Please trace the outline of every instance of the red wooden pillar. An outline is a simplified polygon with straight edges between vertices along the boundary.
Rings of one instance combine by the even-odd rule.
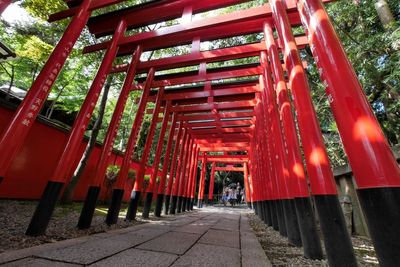
[[[295,108],[297,112],[297,119],[305,157],[307,170],[310,180],[311,192],[314,198],[317,211],[320,219],[321,229],[324,236],[324,241],[329,263],[335,266],[357,266],[350,238],[345,226],[344,218],[339,204],[335,182],[324,144],[320,128],[309,92],[309,88],[306,74],[303,68],[299,53],[297,49],[295,39],[291,30],[291,26],[286,11],[285,3],[281,0],[270,0],[271,6],[275,23],[279,37],[282,43],[284,54],[284,59],[287,67]],[[336,245],[341,243],[341,247]]]
[[[275,93],[271,78],[270,68],[266,60],[266,53],[263,51],[261,56],[264,72],[263,80],[259,83],[263,84],[264,89],[263,92],[263,101],[267,110],[271,123],[271,135],[274,139],[273,156],[273,163],[276,169],[276,175],[279,195],[278,206],[282,212],[278,215],[279,230],[282,235],[288,237],[290,243],[297,246],[301,245],[300,233],[299,233],[298,228],[297,217],[295,217],[295,211],[290,204],[292,197],[289,185],[289,178],[288,165],[285,145],[283,140],[279,114],[277,109]]]
[[[257,133],[259,137],[255,140],[259,140],[258,147],[258,154],[257,158],[259,162],[259,174],[261,185],[261,189],[260,187],[262,198],[260,202],[260,210],[262,218],[267,225],[271,224],[270,223],[270,216],[268,205],[269,197],[267,188],[269,176],[268,170],[267,159],[268,152],[266,143],[268,139],[267,137],[266,124],[266,115],[261,111],[260,117],[257,123],[258,128]],[[260,109],[263,110],[265,109],[261,106],[265,105],[262,101],[260,104]]]
[[[69,134],[67,142],[59,161],[59,162],[46,187],[39,203],[28,227],[26,234],[36,236],[44,233],[50,219],[59,195],[64,185],[71,177],[78,163],[77,158],[81,158],[83,152],[79,154],[79,148],[100,94],[117,53],[119,40],[123,37],[127,27],[126,21],[121,20],[116,29],[111,42],[107,50],[94,80],[88,92],[84,102],[75,120],[72,128]]]
[[[128,209],[126,216],[126,220],[130,221],[136,218],[136,214],[139,201],[142,190],[143,192],[144,180],[145,172],[153,140],[154,137],[162,102],[163,101],[164,89],[162,86],[158,91],[154,110],[152,119],[146,140],[143,152],[141,157],[139,169],[137,173],[129,204]],[[143,213],[144,218],[148,217],[148,214]]]
[[[173,188],[171,194],[171,202],[172,200],[170,211],[171,215],[176,213],[177,204],[178,200],[178,193],[180,182],[179,177],[180,179],[180,171],[182,167],[182,162],[185,154],[184,151],[188,141],[188,131],[185,127],[184,131],[185,129],[183,136],[178,156],[179,158],[176,162],[176,170],[174,175]]]
[[[248,163],[244,162],[243,166],[244,170],[244,181],[245,195],[246,201],[249,205],[251,200],[250,193],[249,176],[248,167]]]
[[[207,159],[206,156],[206,152],[203,152],[202,162],[201,169],[201,174],[199,184],[198,201],[198,208],[201,208],[203,203],[204,188],[205,180]]]
[[[0,0],[0,15],[2,14],[7,7],[11,4],[11,0]]]
[[[191,197],[191,205],[190,209],[193,210],[195,198],[195,194],[197,185],[198,167],[198,162],[199,158],[200,148],[198,147],[196,151],[195,158],[194,170],[193,177],[193,182],[191,190],[190,199]]]
[[[154,158],[153,167],[153,171],[151,175],[149,184],[146,190],[146,198],[144,202],[143,213],[143,218],[148,218],[152,203],[154,189],[157,182],[158,171],[159,169],[159,164],[161,156],[164,143],[164,139],[168,124],[171,107],[171,102],[167,101],[165,108],[162,124],[160,131],[159,138],[157,144],[156,152]],[[161,182],[160,185],[161,187]]]
[[[72,19],[63,36],[53,51],[43,68],[27,93],[24,99],[16,111],[13,118],[5,130],[0,138],[0,184],[5,176],[7,171],[23,144],[25,139],[29,132],[47,97],[67,58],[71,52],[73,47],[90,17],[91,12],[89,10],[91,0],[85,0],[80,6],[77,13]],[[3,8],[8,4],[8,0],[3,1]]]
[[[250,197],[249,200],[251,204],[252,205],[254,201],[253,202],[254,197],[254,193],[253,180],[254,167],[252,163],[251,162],[253,161],[249,161],[249,167],[250,165],[249,171],[250,169],[250,174],[248,178],[249,184],[249,193]]]
[[[306,258],[317,259],[323,259],[323,254],[322,249],[317,231],[315,220],[315,216],[307,216],[307,214],[313,214],[308,186],[305,175],[295,123],[292,112],[292,107],[289,98],[284,77],[281,63],[277,47],[274,38],[271,26],[267,22],[264,26],[264,33],[265,37],[275,83],[277,102],[279,106],[280,115],[282,119],[283,129],[285,136],[286,143],[290,177],[289,186],[294,197],[291,201],[292,208],[296,211],[302,241],[304,248],[304,254]]]
[[[213,200],[214,183],[215,179],[215,162],[213,162],[212,165],[210,177],[209,188],[209,194],[208,199],[211,204]]]
[[[184,136],[184,128],[182,128],[182,121],[179,125],[179,126],[173,152],[171,165],[169,175],[168,182],[166,190],[165,197],[164,214],[168,214],[170,210],[170,205],[171,201],[174,182],[174,176],[177,164],[178,158],[179,144],[180,146],[181,139],[183,139],[182,134],[182,132]]]
[[[110,161],[109,160],[118,131],[124,110],[136,72],[137,65],[139,64],[141,53],[141,47],[138,46],[133,56],[130,64],[128,68],[126,77],[117,102],[113,115],[111,119],[103,145],[100,156],[97,162],[97,166],[93,178],[91,186],[89,186],[85,201],[81,213],[78,224],[78,228],[85,229],[90,227],[92,219],[102,184],[104,180],[108,165]],[[114,206],[120,207],[124,192],[124,187],[120,188],[113,189],[113,194],[112,201],[114,201]],[[108,224],[112,224],[116,223],[117,215],[119,214],[113,214],[112,217],[107,217],[106,222]]]
[[[164,197],[166,180],[169,168],[171,156],[171,150],[175,133],[175,130],[177,122],[177,113],[173,113],[172,122],[169,133],[169,135],[165,152],[162,172],[158,189],[157,195],[157,199],[155,211],[155,216],[159,217],[161,214]],[[169,184],[171,181],[171,179],[169,179]],[[169,194],[168,196],[168,201],[169,199]]]
[[[153,68],[149,70],[145,84],[145,88],[139,101],[139,105],[136,114],[131,130],[127,145],[126,146],[125,153],[122,164],[114,185],[112,196],[106,219],[106,223],[109,225],[117,222],[124,191],[125,184],[126,182],[132,161],[132,157],[138,136],[141,126],[149,96],[151,88],[151,85],[154,79],[155,70]]]
[[[187,198],[186,194],[190,181],[190,169],[192,161],[191,160],[194,153],[194,140],[192,139],[191,138],[188,151],[187,156],[185,168],[182,174],[183,180],[180,197],[182,200],[181,208],[181,212],[185,212],[186,210]]]
[[[397,264],[397,253],[400,249],[398,241],[400,237],[400,230],[397,226],[400,222],[400,214],[398,210],[400,203],[400,170],[386,139],[364,93],[355,73],[349,61],[325,9],[319,0],[298,1],[302,20],[308,31],[308,37],[312,51],[327,93],[328,99],[334,115],[343,144],[351,166],[358,188],[358,193],[379,261],[382,266],[393,266]]]
[[[185,187],[185,183],[187,179],[186,175],[187,163],[189,155],[191,151],[191,146],[193,141],[189,134],[187,141],[187,143],[184,150],[183,160],[181,166],[179,174],[179,185],[177,194],[178,198],[177,207],[177,211],[178,213],[182,212],[183,196],[183,192]]]
[[[282,224],[282,211],[281,206],[279,203],[280,197],[277,180],[278,180],[277,175],[277,167],[274,161],[275,141],[272,133],[271,118],[272,116],[268,113],[270,112],[264,108],[264,115],[265,113],[263,124],[265,125],[264,130],[264,134],[266,138],[266,141],[264,149],[267,153],[265,153],[266,157],[265,160],[269,166],[268,170],[270,191],[270,204],[269,202],[270,210],[270,222],[275,230],[279,230],[279,225]]]
[[[192,149],[192,151],[190,159],[190,163],[188,171],[188,182],[185,191],[185,196],[184,194],[186,206],[185,204],[185,210],[190,211],[191,209],[191,190],[193,182],[193,177],[195,161],[196,153],[197,149],[197,145],[195,144],[193,144]]]

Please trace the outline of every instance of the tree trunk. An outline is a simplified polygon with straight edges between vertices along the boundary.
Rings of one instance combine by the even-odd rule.
[[[98,116],[93,127],[87,146],[79,164],[77,168],[74,173],[74,174],[65,190],[61,199],[61,203],[69,203],[72,201],[73,193],[84,171],[92,151],[95,146],[96,140],[102,124],[109,91],[112,82],[112,78],[108,78],[107,82],[105,86],[103,94],[100,105],[99,110]]]
[[[66,87],[66,85],[62,87],[58,93],[56,97],[50,106],[47,110],[46,115],[45,113],[46,118],[50,119],[53,113],[58,100],[61,96],[63,92],[63,91]]]
[[[14,84],[15,74],[15,69],[14,65],[11,65],[11,69],[10,82],[9,87],[7,91],[6,97],[6,101],[9,101],[10,97],[10,95],[12,88]]]
[[[389,6],[386,1],[387,0],[377,0],[375,4],[375,8],[377,12],[381,22],[385,28],[386,27],[389,26],[391,23],[395,21],[395,20]]]

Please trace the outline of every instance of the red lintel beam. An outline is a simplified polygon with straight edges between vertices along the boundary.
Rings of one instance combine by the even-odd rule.
[[[189,133],[192,134],[205,134],[224,133],[250,133],[253,131],[252,127],[243,127],[239,128],[231,128],[213,129],[195,130],[189,130]]]
[[[216,166],[215,171],[223,171],[227,172],[230,171],[239,172],[243,172],[244,170],[244,168],[242,167],[217,167]]]
[[[255,56],[259,56],[260,52],[266,50],[265,41],[260,43],[256,43],[241,45],[237,46],[192,53],[178,56],[164,58],[141,62],[138,69],[139,73],[145,73],[147,69],[153,67],[158,71],[162,70],[178,68],[182,67],[187,66],[197,65],[203,62],[209,63],[221,61],[225,61]],[[128,68],[128,64],[125,64],[116,66],[112,69],[111,73],[125,72]]]
[[[190,4],[192,4],[193,14],[200,13],[205,11],[212,10],[227,6],[244,2],[247,0],[204,0],[200,1],[186,0],[177,1],[167,0],[161,1],[154,1],[137,5],[94,17],[90,20],[88,24],[90,32],[98,37],[111,34],[116,29],[116,18],[120,19],[124,19],[127,21],[129,29],[143,26],[173,19],[181,17],[184,8]],[[83,1],[79,0],[74,0],[72,1],[66,1],[70,9],[59,12],[50,16],[49,20],[50,22],[60,20],[75,15],[77,6]],[[97,9],[101,7],[109,6],[127,0],[104,0],[100,1],[92,1],[91,10]],[[296,6],[293,0],[287,1],[287,6],[289,10],[294,9]],[[323,2],[329,2],[333,0],[323,0]],[[270,8],[267,12],[271,13]]]
[[[68,5],[71,8],[64,10],[63,10],[54,14],[50,15],[48,21],[52,22],[64,19],[70,17],[74,16],[78,11],[79,9],[79,5],[84,1],[82,0],[73,0],[69,1],[65,1]],[[94,10],[108,6],[123,2],[128,0],[101,0],[99,1],[92,1],[91,5],[89,10]]]
[[[247,87],[242,87],[227,89],[214,90],[193,92],[180,92],[177,90],[179,92],[167,93],[165,94],[163,99],[164,101],[169,100],[173,101],[176,100],[191,100],[199,98],[217,97],[230,96],[239,96],[245,94],[253,94],[260,91],[259,86],[245,86]],[[149,98],[149,102],[154,102],[156,97],[155,95]],[[222,102],[221,100],[217,102]]]
[[[255,106],[256,102],[254,101],[236,101],[238,102],[218,103],[211,103],[199,105],[184,106],[180,106],[174,107],[172,111],[175,112],[180,112],[184,113],[202,111],[211,111],[212,109],[221,110],[237,110],[246,108],[247,109],[251,109]]]
[[[246,118],[251,118],[256,114],[253,112],[229,112],[225,113],[210,114],[192,115],[179,115],[178,120],[181,121],[196,121],[214,119],[216,118],[223,119]]]
[[[249,149],[249,147],[225,147],[215,148],[211,148],[203,147],[205,148],[200,148],[200,151],[203,152],[237,152],[248,151]]]
[[[152,88],[156,88],[164,86],[172,86],[176,85],[193,83],[200,82],[210,81],[214,80],[235,78],[239,77],[243,77],[254,76],[262,74],[263,70],[260,66],[253,66],[245,67],[239,66],[241,67],[233,68],[230,70],[209,73],[203,74],[189,75],[185,76],[186,73],[182,73],[179,75],[175,75],[175,76],[184,76],[176,78],[166,79],[161,80],[159,79],[152,82]],[[133,90],[141,89],[144,86],[140,84],[132,87]]]
[[[203,62],[210,63],[250,57],[255,56],[259,56],[260,52],[266,50],[265,41],[260,43],[254,43],[224,48],[192,53],[183,55],[164,58],[141,62],[138,68],[138,73],[147,73],[150,67],[154,67],[157,71],[197,65]],[[112,73],[126,72],[129,64],[121,64],[114,67],[111,72]],[[307,40],[306,36],[296,36],[296,44],[301,47],[303,47],[307,44]],[[304,60],[304,67],[307,68],[307,62]],[[282,64],[284,71],[286,68],[284,63]]]
[[[244,163],[249,161],[249,158],[237,159],[228,159],[230,158],[224,159],[217,159],[212,157],[214,156],[208,156],[211,158],[207,158],[207,162],[225,163],[231,163],[229,164],[236,163],[234,164],[239,163]]]
[[[119,55],[124,55],[131,54],[133,49],[139,44],[143,46],[144,51],[159,49],[180,45],[191,44],[195,37],[201,36],[201,41],[206,41],[261,32],[265,22],[273,22],[269,5],[265,5],[258,7],[239,11],[207,19],[195,21],[187,24],[181,24],[163,28],[157,30],[141,33],[123,38],[120,42],[120,46]],[[89,53],[105,49],[110,41],[105,42],[86,47],[83,53]],[[298,13],[293,10],[287,14],[293,25],[300,25],[301,23]]]
[[[195,143],[201,145],[207,145],[211,144],[211,145],[227,143],[238,143],[247,142],[247,144],[250,140],[250,138],[241,137],[233,139],[234,138],[229,138],[219,137],[219,138],[201,139],[199,139],[195,138]]]
[[[250,127],[252,124],[253,126],[253,121],[249,120],[240,120],[236,121],[223,121],[205,122],[187,123],[186,126],[188,128],[192,128],[190,129],[197,130],[193,128],[195,128],[200,129],[198,128],[205,129],[208,127],[217,127],[215,126],[222,127],[226,127],[224,128],[233,127],[239,127],[237,126]]]
[[[199,147],[202,148],[210,148],[227,147],[248,147],[250,145],[249,142],[226,142],[222,143],[218,143],[200,144]]]
[[[248,133],[227,133],[223,134],[210,134],[206,135],[198,134],[192,134],[192,137],[197,140],[209,140],[221,138],[228,140],[230,139],[233,140],[241,138],[246,138],[248,139],[252,137],[252,135]]]
[[[168,0],[170,1],[154,1],[153,6],[139,9],[134,7],[135,6],[95,17],[90,20],[88,24],[90,32],[98,37],[109,35],[114,29],[117,18],[126,20],[128,24],[128,29],[136,28],[144,26],[174,19],[181,17],[186,6],[192,6],[192,13],[195,14],[228,6],[241,3],[250,0],[204,0],[200,1],[186,0],[174,1]]]

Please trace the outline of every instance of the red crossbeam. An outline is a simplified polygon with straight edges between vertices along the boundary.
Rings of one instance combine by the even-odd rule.
[[[153,67],[157,70],[162,70],[178,68],[189,66],[197,65],[201,63],[209,63],[250,57],[255,56],[259,56],[261,51],[266,49],[265,42],[255,43],[236,46],[199,52],[195,52],[188,54],[177,56],[169,57],[147,61],[139,63],[138,73],[147,73],[150,68]],[[127,69],[129,64],[116,65],[112,70],[111,73],[125,72]],[[296,36],[296,44],[301,47],[305,46],[307,42],[306,36]],[[307,62],[304,62],[304,66],[307,67]],[[285,66],[282,62],[284,70]]]
[[[178,112],[185,113],[201,111],[210,111],[214,109],[219,110],[234,110],[245,109],[249,109],[254,107],[256,103],[255,101],[236,101],[238,102],[224,103],[210,103],[201,105],[181,106],[174,107],[172,110],[174,112]]]
[[[242,167],[215,167],[215,171],[223,171],[227,172],[230,171],[239,172],[243,172],[244,170],[244,168]]]
[[[201,20],[186,24],[181,24],[147,32],[141,33],[123,38],[120,42],[120,46],[119,55],[124,55],[131,54],[137,45],[142,45],[144,51],[160,49],[180,45],[191,44],[194,38],[201,36],[201,41],[206,41],[261,32],[265,22],[273,22],[272,19],[269,4],[258,7],[239,11],[207,19]],[[86,47],[83,53],[88,53],[106,49],[109,41]],[[288,14],[290,20],[293,25],[299,25],[301,22],[298,13],[293,11]]]
[[[222,119],[247,118],[255,116],[254,112],[229,112],[225,113],[210,114],[192,115],[180,115],[177,120],[184,121],[192,121],[207,120],[219,118]]]

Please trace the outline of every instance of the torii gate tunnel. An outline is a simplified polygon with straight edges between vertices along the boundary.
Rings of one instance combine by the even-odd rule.
[[[247,2],[243,0],[167,0],[151,1],[95,16],[94,11],[127,1],[121,0],[66,0],[69,9],[50,16],[50,22],[71,17],[70,24],[0,139],[0,177],[7,180],[7,171],[22,147],[36,118],[73,47],[85,26],[95,37],[110,37],[84,49],[83,53],[103,52],[103,59],[73,126],[58,164],[44,191],[26,233],[34,236],[44,233],[63,187],[69,180],[81,156],[78,148],[107,77],[119,73],[125,73],[125,79],[87,195],[78,224],[80,228],[89,228],[93,213],[128,96],[133,89],[142,91],[122,165],[115,184],[106,222],[111,225],[117,221],[129,168],[144,114],[152,113],[152,120],[131,196],[126,220],[135,219],[140,197],[144,195],[144,174],[158,122],[161,126],[152,173],[144,201],[143,216],[148,217],[154,194],[156,205],[155,214],[180,212],[193,209],[196,193],[199,203],[203,198],[207,162],[242,163],[246,179],[244,185],[257,215],[288,239],[294,245],[304,247],[304,256],[314,259],[322,258],[322,250],[311,203],[313,202],[318,215],[328,260],[331,266],[356,266],[357,262],[339,203],[332,171],[311,97],[309,85],[299,51],[309,45],[318,68],[347,155],[354,174],[362,207],[381,266],[395,266],[400,248],[400,170],[327,14],[323,3],[330,0],[270,0],[259,6],[199,20],[193,19],[196,14]],[[203,51],[199,48],[204,42],[254,33],[264,34],[261,42]],[[140,60],[143,52],[191,44],[191,53],[151,60],[145,62]],[[258,63],[211,68],[210,63],[249,58],[258,57]],[[133,34],[131,30],[179,18],[180,24]],[[195,65],[195,71],[183,71],[172,74],[163,74],[159,72]],[[292,27],[303,26],[306,36],[293,36]],[[130,64],[116,65],[116,58],[131,56]],[[164,160],[158,187],[157,176],[163,152]],[[150,102],[155,102],[155,109],[145,109]],[[199,162],[201,162],[200,179],[197,179]],[[167,135],[168,141],[165,148],[163,140]],[[2,7],[10,1],[2,1]]]

